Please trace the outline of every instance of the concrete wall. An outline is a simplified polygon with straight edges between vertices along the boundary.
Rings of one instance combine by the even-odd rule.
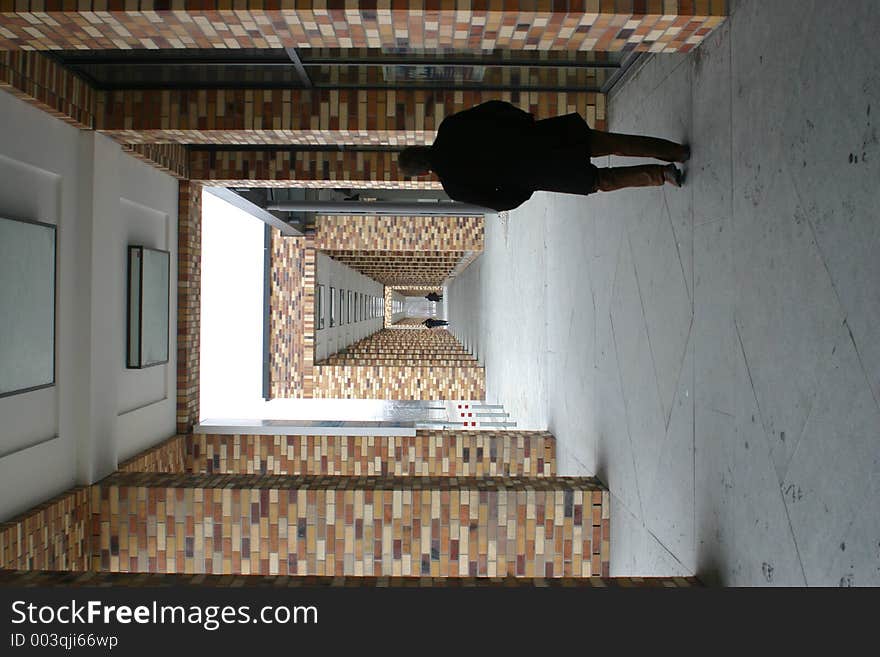
[[[172,252],[171,282],[176,280],[177,181],[123,153],[115,142],[94,133],[81,131],[4,92],[0,98],[0,215],[35,219],[57,225],[56,386],[0,399],[0,455],[0,495],[0,519],[5,519],[76,484],[88,484],[115,470],[117,462],[174,433],[176,290],[171,286],[169,329],[171,339],[169,363],[140,371],[125,370],[127,243],[138,243]]]
[[[95,301],[92,306],[93,418],[96,439],[102,443],[95,447],[105,451],[115,442],[118,461],[126,459],[176,432],[176,352],[173,341],[176,331],[176,286],[170,285],[169,334],[171,341],[168,364],[137,370],[125,369],[126,281],[126,248],[128,244],[139,244],[171,252],[170,282],[177,281],[177,201],[178,185],[175,179],[122,153],[118,145],[106,138],[85,133],[84,140],[94,143],[92,287]],[[92,473],[114,470],[117,464],[96,460]],[[115,396],[115,406],[111,410],[110,405]]]
[[[383,298],[384,290],[382,285],[345,265],[336,261],[322,253],[317,253],[316,285],[324,285],[324,328],[315,330],[315,362],[319,362],[342,349],[382,329],[383,317],[381,310],[373,318],[360,318],[356,323],[353,318],[340,325],[339,318],[338,296],[337,296],[336,323],[332,328],[330,324],[330,287],[335,288],[337,295],[342,291],[360,292],[368,297]]]

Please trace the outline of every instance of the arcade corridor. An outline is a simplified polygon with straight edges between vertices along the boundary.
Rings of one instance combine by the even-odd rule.
[[[80,572],[86,582],[151,572],[159,582],[210,575],[292,582],[309,575],[335,587],[461,581],[467,586],[729,586],[880,586],[880,355],[876,328],[880,321],[880,197],[878,13],[873,0],[837,4],[818,0],[632,0],[541,3],[537,11],[459,2],[455,13],[416,2],[385,11],[363,2],[347,14],[318,1],[299,3],[283,16],[233,0],[242,10],[214,17],[211,1],[175,14],[141,0],[142,11],[90,13],[85,33],[79,9],[4,13],[0,50],[0,225],[38,222],[57,239],[56,280],[51,379],[19,387],[0,381],[0,581]],[[578,196],[539,193],[511,212],[441,216],[302,210],[323,203],[446,202],[437,178],[412,178],[397,167],[403,146],[430,144],[443,117],[493,98],[506,100],[540,117],[578,111],[597,129],[654,135],[692,145],[685,185]],[[254,303],[248,343],[250,410],[261,417],[224,416],[245,393],[202,405],[206,376],[221,389],[234,339],[223,338],[223,316],[210,314],[207,284],[235,278],[246,249],[204,262],[203,205],[207,188],[258,218],[247,245]],[[135,289],[124,253],[132,244],[167,255],[162,311],[152,325],[168,353],[143,367],[129,366]],[[0,290],[5,304],[30,280],[23,276]],[[426,329],[427,317],[447,319],[449,328]],[[20,348],[0,340],[0,358]],[[219,346],[207,357],[205,334]]]

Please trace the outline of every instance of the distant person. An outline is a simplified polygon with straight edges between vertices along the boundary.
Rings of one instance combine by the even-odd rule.
[[[494,100],[446,117],[439,126],[437,137],[431,146],[413,146],[402,150],[398,160],[400,171],[411,176],[424,175],[432,171],[438,176],[447,195],[455,200],[501,211],[515,208],[530,198],[533,192],[538,190],[586,195],[599,191],[611,191],[630,187],[661,186],[668,183],[680,188],[684,174],[673,164],[599,168],[590,163],[590,158],[609,155],[650,157],[669,162],[686,162],[690,157],[690,147],[658,138],[610,133],[592,130],[578,112],[536,121],[533,115],[506,102]]]
[[[433,292],[432,292],[424,296],[426,299],[433,302],[437,302],[442,301],[443,297],[442,295],[438,295],[437,293]]]
[[[447,326],[449,321],[430,318],[422,322],[427,328],[432,329],[438,327]]]

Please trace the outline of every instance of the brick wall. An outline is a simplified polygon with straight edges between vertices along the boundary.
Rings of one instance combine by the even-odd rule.
[[[0,0],[1,17],[0,50],[28,49],[201,48],[355,47],[478,50],[502,49],[639,50],[687,52],[723,20],[727,8],[725,0],[575,0],[567,4],[524,1],[494,5],[474,0],[457,1],[454,13],[429,0],[417,0],[388,6],[387,11],[376,11],[376,2],[336,3],[331,10],[324,0],[281,0],[276,9],[257,8],[246,0],[184,2],[185,12],[169,11],[167,0],[141,0],[132,7],[96,0],[86,10],[52,0]],[[218,22],[228,26],[230,30],[215,29]]]
[[[594,92],[522,92],[430,90],[426,91],[371,89],[331,90],[269,89],[123,90],[102,92],[97,99],[95,128],[124,143],[169,142],[194,144],[257,145],[267,144],[393,146],[430,144],[445,116],[492,99],[506,100],[542,118],[579,111],[591,126],[599,128],[605,125],[605,96]]]
[[[312,388],[312,373],[314,357],[315,250],[307,237],[284,237],[278,229],[273,229],[271,246],[270,335],[270,397],[310,397]]]
[[[555,440],[548,432],[419,430],[415,436],[338,436],[192,435],[188,441],[187,470],[196,474],[240,474],[374,476],[504,476],[531,477],[554,476],[556,472]]]
[[[177,346],[177,429],[179,433],[187,433],[199,420],[200,330],[201,274],[201,185],[196,182],[181,181],[179,185],[178,228],[178,315]]]
[[[384,289],[384,305],[383,328],[388,329],[392,327],[393,308],[394,296],[394,286],[390,286],[386,285]]]
[[[78,487],[70,490],[0,525],[0,569],[56,570],[79,571],[85,570],[89,567],[91,526],[90,495],[88,487]]]
[[[463,251],[424,250],[420,251],[338,250],[325,250],[326,254],[368,277],[385,285],[442,285],[468,253]]]
[[[325,251],[382,251],[419,252],[427,250],[460,252],[470,250],[483,251],[484,217],[398,216],[354,215],[322,215],[317,217],[315,235],[315,247]]]
[[[397,170],[396,153],[384,151],[322,151],[294,152],[289,150],[205,151],[195,146],[190,149],[190,176],[211,185],[230,186],[325,188],[347,187],[389,189],[442,189],[439,181],[431,178],[407,179]]]
[[[5,90],[61,120],[80,129],[90,129],[94,128],[97,100],[103,95],[87,82],[53,60],[40,53],[31,51],[0,51],[0,89]],[[181,144],[123,144],[123,149],[135,157],[155,167],[180,179],[188,178],[189,157],[186,146]]]
[[[464,353],[458,353],[422,355],[404,353],[376,354],[359,354],[342,353],[332,355],[321,361],[320,366],[335,365],[392,366],[418,366],[423,365],[431,367],[478,367],[478,361],[472,355]],[[421,330],[427,330],[418,318],[400,320],[397,325],[406,325],[417,327]]]
[[[483,217],[357,216],[319,216],[316,228],[315,241],[317,246],[330,256],[367,276],[388,286],[409,286],[426,285],[435,288],[441,285],[469,254],[482,252],[483,246]]]
[[[591,478],[539,479],[426,477],[331,477],[220,475],[114,474],[93,490],[94,562],[102,571],[180,573],[292,575],[554,577],[608,575],[608,541],[609,493]]]
[[[424,286],[436,289],[456,271],[462,269],[462,262],[477,256],[483,249],[484,221],[482,217],[371,216],[367,215],[318,216],[315,234],[315,245],[328,255],[365,275],[387,286],[405,287]]]
[[[384,329],[347,348],[345,354],[337,354],[315,366],[314,397],[321,398],[410,400],[485,399],[485,371],[449,332],[442,330],[420,330],[404,331]]]
[[[4,48],[0,44],[0,88],[9,92],[62,120],[78,128],[89,129],[93,128],[97,94],[89,84],[52,60],[40,53],[23,51],[3,52]],[[1,31],[7,19],[1,12],[0,29]]]
[[[172,582],[153,575],[136,579],[104,577],[111,572],[297,575],[290,585],[330,583],[306,577],[350,577],[349,586],[425,584],[435,578],[466,578],[457,583],[436,580],[440,586],[588,585],[628,586],[690,584],[691,580],[598,579],[609,575],[610,495],[594,478],[555,478],[555,440],[545,432],[420,431],[415,437],[175,436],[129,460],[114,474],[89,488],[76,488],[0,526],[0,568],[26,572],[0,572],[0,583],[63,583],[46,571],[101,571],[75,580],[130,585],[147,581]],[[197,473],[162,472],[179,469],[184,445],[189,466]]]
[[[419,400],[458,399],[469,400],[481,400],[485,398],[485,376],[483,368],[479,367],[386,366],[325,365],[315,368],[314,398],[360,399]]]
[[[119,464],[118,471],[123,472],[149,472],[182,473],[187,470],[187,436],[182,434],[174,436],[153,447],[146,450]]]
[[[398,357],[410,354],[414,357],[423,357],[444,356],[450,353],[468,355],[468,353],[453,335],[444,330],[423,331],[416,334],[403,334],[393,331],[380,331],[348,347],[346,353],[354,357],[365,354],[390,354]]]
[[[132,156],[162,171],[171,175],[180,180],[186,180],[190,178],[189,169],[189,157],[187,145],[179,144],[154,144],[123,144],[122,148]]]

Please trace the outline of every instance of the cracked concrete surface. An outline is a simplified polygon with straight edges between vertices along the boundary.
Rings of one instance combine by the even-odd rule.
[[[689,141],[694,148],[685,188],[644,189],[581,197],[540,193],[507,216],[487,216],[485,254],[450,285],[446,302],[453,330],[486,364],[488,400],[503,403],[520,427],[549,429],[557,436],[562,474],[598,474],[612,490],[612,575],[699,574],[708,584],[880,586],[880,339],[880,139],[880,52],[875,42],[880,20],[874,0],[846,2],[738,0],[730,19],[693,53],[650,57],[609,99],[610,129]],[[597,165],[615,164],[616,158],[600,158]]]

